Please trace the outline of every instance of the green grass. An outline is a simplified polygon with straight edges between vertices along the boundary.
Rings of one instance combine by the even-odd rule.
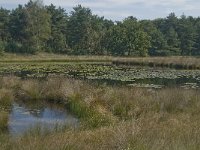
[[[75,95],[71,97],[69,97],[69,101],[67,105],[68,110],[70,111],[83,121],[83,123],[84,127],[89,128],[94,128],[103,126],[110,125],[115,121],[113,116],[109,115],[111,114],[106,114],[99,111],[93,106],[88,107],[86,103],[85,105],[85,102],[83,102],[81,97],[79,96],[81,95]]]

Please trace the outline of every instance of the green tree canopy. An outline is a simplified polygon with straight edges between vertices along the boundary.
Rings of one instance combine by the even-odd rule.
[[[26,41],[24,44],[27,52],[34,53],[38,51],[40,51],[44,49],[46,45],[46,42],[49,38],[51,29],[50,26],[50,16],[47,12],[43,5],[43,1],[42,0],[38,0],[34,1],[30,0],[25,6],[25,10],[27,14],[27,25],[25,29],[25,32],[27,36]]]
[[[155,56],[178,55],[186,56],[193,55],[200,55],[200,18],[194,18],[196,17],[182,15],[181,17],[177,17],[175,13],[171,13],[166,17],[153,20],[142,20],[138,21],[137,18],[131,16],[121,21],[114,21],[105,19],[104,17],[93,14],[90,8],[83,7],[80,5],[76,6],[69,14],[61,7],[57,7],[52,4],[45,7],[42,0],[30,0],[24,5],[20,5],[11,11],[0,7],[0,51],[19,53],[35,53],[43,51],[54,53],[63,53],[75,55],[107,55],[130,56]]]
[[[90,35],[92,27],[91,28],[92,13],[90,9],[88,8],[82,7],[81,5],[77,5],[79,6],[72,8],[74,9],[70,14],[68,23],[67,28],[67,38],[69,46],[74,50],[73,54],[88,54],[91,52],[90,43]]]
[[[51,5],[46,7],[48,13],[50,14],[51,18],[51,23],[50,21],[51,27],[51,34],[47,42],[48,50],[48,51],[56,53],[67,53],[69,49],[68,45],[67,44],[67,27],[68,17],[66,13],[65,14],[65,10],[60,7],[58,8],[52,4]]]

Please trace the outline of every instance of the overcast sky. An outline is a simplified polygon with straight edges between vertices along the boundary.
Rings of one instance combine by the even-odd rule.
[[[60,6],[66,9],[67,12],[70,12],[74,6],[80,4],[83,6],[91,8],[94,14],[98,14],[100,16],[105,16],[105,18],[115,20],[121,20],[126,17],[131,16],[138,17],[136,18],[143,19],[152,19],[160,17],[166,17],[170,12],[174,12],[179,16],[184,13],[184,14],[188,16],[190,15],[195,17],[200,16],[200,0],[44,0],[44,3],[48,5],[52,3],[57,6]],[[28,0],[0,0],[0,6],[10,9],[17,7],[18,4],[24,4],[28,2]]]

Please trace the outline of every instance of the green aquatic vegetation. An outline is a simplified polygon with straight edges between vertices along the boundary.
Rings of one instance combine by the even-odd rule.
[[[196,83],[186,83],[180,87],[183,87],[181,88],[190,89],[195,89],[199,88],[199,85]]]
[[[128,84],[128,86],[136,87],[143,88],[153,88],[158,89],[163,88],[163,85],[149,84],[138,84],[134,83],[136,84]]]
[[[4,75],[11,74],[26,78],[45,78],[51,75],[61,75],[80,79],[84,79],[100,81],[113,81],[120,82],[124,84],[147,84],[146,86],[153,84],[158,85],[166,85],[168,80],[177,80],[177,83],[173,84],[181,84],[181,86],[186,82],[192,82],[189,80],[192,80],[199,84],[200,80],[200,70],[186,70],[164,69],[160,68],[138,67],[118,66],[112,65],[108,65],[93,63],[64,63],[61,62],[57,63],[49,62],[47,63],[8,63],[0,64],[0,74]],[[164,84],[160,82],[161,83],[156,83],[156,80],[160,81],[165,82]],[[148,79],[153,79],[150,81],[146,82]]]

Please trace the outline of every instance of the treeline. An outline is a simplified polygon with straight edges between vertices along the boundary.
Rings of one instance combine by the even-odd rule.
[[[179,18],[173,13],[169,14],[166,18],[162,18],[153,20],[138,20],[132,16],[127,18],[122,21],[113,22],[102,17],[92,14],[91,10],[80,5],[73,8],[73,11],[67,14],[63,8],[57,7],[52,4],[49,6],[44,6],[42,0],[34,1],[30,0],[27,4],[18,6],[17,8],[11,11],[0,7],[0,52],[25,53],[30,53],[34,54],[38,52],[63,53],[71,55],[106,55],[129,56],[145,56],[149,55],[151,56],[188,55],[200,55],[200,18],[195,18],[191,16],[188,17],[183,15]]]

